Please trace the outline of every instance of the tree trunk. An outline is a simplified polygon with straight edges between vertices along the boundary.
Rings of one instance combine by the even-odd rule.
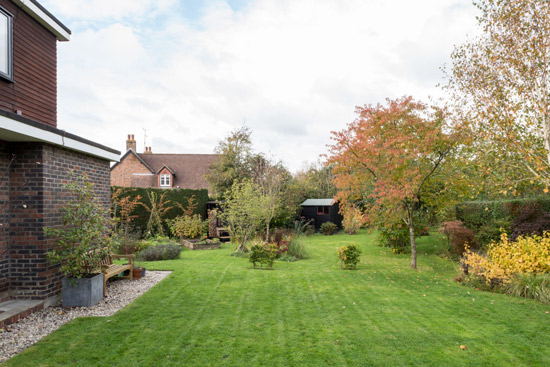
[[[409,228],[410,239],[411,251],[411,267],[414,269],[418,268],[417,267],[417,263],[416,246],[414,228],[413,213],[412,211],[409,207],[407,210],[408,219],[407,217],[407,224]]]

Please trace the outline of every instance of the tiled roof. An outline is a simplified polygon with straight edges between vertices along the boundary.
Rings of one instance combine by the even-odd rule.
[[[173,187],[178,187],[192,189],[208,189],[209,186],[204,177],[208,172],[209,168],[215,161],[219,159],[219,155],[213,154],[141,154],[137,153],[138,157],[146,163],[154,172],[158,172],[164,166],[168,166],[175,174],[173,183]]]

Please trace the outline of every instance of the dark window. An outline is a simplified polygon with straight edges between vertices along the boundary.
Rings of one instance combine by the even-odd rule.
[[[317,208],[317,214],[320,215],[328,215],[329,213],[329,206],[320,206],[318,207]]]
[[[4,9],[0,7],[0,76],[7,79],[12,80],[13,78],[13,44],[12,39],[13,35],[12,24],[12,15]]]

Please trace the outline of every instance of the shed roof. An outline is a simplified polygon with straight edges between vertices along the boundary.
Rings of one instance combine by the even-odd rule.
[[[304,201],[301,205],[302,206],[331,206],[335,204],[336,202],[335,200],[331,198],[326,198],[328,199],[308,199]]]

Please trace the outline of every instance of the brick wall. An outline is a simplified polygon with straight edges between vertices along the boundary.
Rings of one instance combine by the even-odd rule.
[[[9,178],[9,212],[10,216],[9,233],[9,259],[10,263],[9,280],[10,293],[16,298],[45,299],[60,292],[62,275],[56,266],[51,265],[46,259],[46,254],[55,244],[53,240],[45,237],[43,233],[43,227],[61,226],[61,217],[59,211],[68,197],[62,186],[69,180],[69,170],[82,171],[86,172],[94,186],[100,200],[107,208],[110,202],[109,169],[108,161],[42,143],[7,143],[7,148],[10,154],[15,154],[16,158],[11,167]],[[6,144],[2,145],[6,151]]]
[[[8,246],[9,216],[9,207],[8,203],[9,195],[9,179],[8,166],[11,159],[11,156],[8,151],[8,145],[0,140],[0,293],[7,292],[9,285],[9,269]]]
[[[150,171],[138,160],[136,156],[132,154],[128,154],[120,163],[115,166],[111,172],[111,186],[120,186],[125,187],[138,186],[142,185],[136,185],[133,181],[134,176],[133,175],[134,173],[145,174],[150,174]],[[145,180],[150,184],[144,187],[150,187],[151,177],[149,176],[144,176]]]

